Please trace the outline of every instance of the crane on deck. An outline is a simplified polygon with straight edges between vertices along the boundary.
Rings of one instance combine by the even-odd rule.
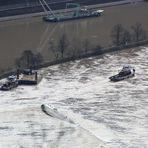
[[[44,10],[45,14],[46,12],[47,17],[51,17],[49,16],[51,15],[55,18],[57,19],[57,17],[52,10],[48,4],[45,0],[39,0],[39,1],[41,5]]]
[[[73,14],[77,17],[79,15],[80,9],[80,5],[76,3],[66,3],[65,11],[66,13],[68,9],[71,8],[75,8],[76,10],[75,9],[75,14]]]
[[[97,17],[101,15],[101,13],[105,10],[89,10],[85,7],[82,9],[79,4],[75,3],[66,3],[65,11],[58,13],[55,14],[48,4],[45,0],[39,0],[40,3],[43,8],[45,13],[46,13],[46,16],[43,17],[43,20],[49,22],[58,22],[72,20],[80,19],[84,18],[93,17]]]

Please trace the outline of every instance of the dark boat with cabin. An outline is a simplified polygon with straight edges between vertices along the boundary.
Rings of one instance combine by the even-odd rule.
[[[4,91],[8,91],[12,89],[17,87],[18,86],[18,82],[17,77],[12,75],[13,76],[9,76],[4,84],[2,84],[2,87],[1,85],[0,90]]]
[[[128,65],[124,65],[126,66],[123,66],[122,70],[116,75],[109,77],[110,80],[114,82],[120,81],[131,77],[135,76],[135,70],[132,66]]]

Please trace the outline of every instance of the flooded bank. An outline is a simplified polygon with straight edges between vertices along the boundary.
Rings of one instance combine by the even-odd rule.
[[[104,12],[103,16],[97,18],[93,18],[80,20],[71,21],[59,23],[47,23],[43,22],[41,17],[26,18],[17,20],[13,20],[4,22],[0,22],[0,37],[1,43],[0,48],[1,46],[0,55],[0,71],[11,69],[10,68],[14,67],[15,63],[15,59],[21,56],[21,53],[25,50],[31,50],[34,52],[41,52],[45,60],[51,60],[54,58],[53,54],[49,49],[49,41],[53,41],[57,44],[58,41],[62,34],[66,33],[70,44],[72,43],[76,49],[80,48],[84,48],[84,41],[87,40],[89,41],[89,48],[100,45],[103,46],[111,46],[111,40],[110,33],[113,26],[119,23],[123,25],[125,28],[129,28],[137,22],[140,22],[145,30],[148,31],[148,23],[146,14],[148,13],[148,3],[138,3],[136,4],[129,4],[120,6],[108,7],[104,8]]]

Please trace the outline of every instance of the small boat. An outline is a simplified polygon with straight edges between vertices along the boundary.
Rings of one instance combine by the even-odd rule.
[[[135,70],[132,66],[128,65],[124,65],[126,66],[123,66],[122,70],[116,75],[109,77],[110,80],[114,82],[120,81],[134,76],[135,74]]]
[[[17,87],[18,85],[18,81],[16,77],[16,76],[13,75],[8,77],[6,82],[3,84],[2,85],[0,88],[0,90],[5,91],[7,91]]]

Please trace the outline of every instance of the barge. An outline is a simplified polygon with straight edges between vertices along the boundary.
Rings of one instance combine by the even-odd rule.
[[[39,78],[38,75],[37,71],[36,71],[29,69],[25,69],[23,70],[17,70],[16,74],[14,75],[12,75],[5,79],[4,80],[0,85],[0,90],[4,91],[8,91],[19,86],[20,85],[36,85],[40,82],[42,78],[41,75]]]
[[[93,17],[97,17],[102,15],[100,14],[104,11],[102,10],[92,11],[88,11],[88,10],[84,12],[80,12],[80,13],[76,15],[76,13],[74,12],[69,12],[68,14],[64,14],[64,15],[59,17],[57,16],[58,17],[47,16],[43,17],[43,20],[47,22],[60,22],[74,20],[88,18]]]
[[[43,20],[47,22],[60,22],[74,20],[86,18],[95,17],[101,16],[101,14],[105,11],[103,10],[93,10],[89,9],[86,7],[81,8],[79,4],[75,3],[66,3],[66,7],[64,11],[64,12],[59,13],[55,14],[49,6],[45,0],[39,0],[46,14],[47,15],[43,17]]]
[[[30,69],[26,69],[22,71],[20,75],[20,73],[18,69],[17,74],[18,84],[21,85],[36,85],[38,82],[38,76],[37,72]]]

